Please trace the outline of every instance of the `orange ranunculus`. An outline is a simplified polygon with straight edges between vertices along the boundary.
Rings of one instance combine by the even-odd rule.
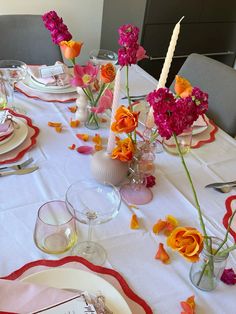
[[[170,258],[165,249],[163,243],[160,243],[159,246],[158,250],[155,256],[155,259],[159,259],[160,260],[165,264],[171,263],[170,262]]]
[[[115,67],[114,68],[113,64],[109,63],[108,64],[102,65],[101,68],[101,80],[105,83],[111,83],[115,78],[116,74]]]
[[[115,122],[112,123],[111,129],[112,131],[117,133],[121,133],[126,132],[124,133],[129,133],[135,130],[135,129],[138,125],[138,120],[139,112],[133,112],[129,110],[129,109],[122,105],[117,109],[114,119],[115,117]]]
[[[189,227],[176,227],[171,233],[167,239],[167,245],[171,247],[172,249],[177,251],[186,259],[191,262],[195,262],[199,260],[199,255],[203,248],[203,237],[202,235],[197,229]]]
[[[192,93],[192,87],[190,82],[186,79],[182,77],[177,75],[175,81],[174,89],[175,89],[176,94],[182,98],[185,98],[191,95]]]
[[[123,162],[126,162],[131,160],[133,156],[134,150],[135,149],[132,140],[129,138],[125,138],[127,139],[117,141],[117,146],[113,149],[111,157],[113,159],[117,159]]]
[[[73,59],[79,56],[83,42],[78,42],[71,40],[69,41],[61,41],[59,45],[60,45],[62,51],[65,58],[68,59]]]

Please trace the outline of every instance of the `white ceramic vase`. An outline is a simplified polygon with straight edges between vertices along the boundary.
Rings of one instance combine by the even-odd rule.
[[[118,160],[111,159],[110,155],[105,151],[102,150],[95,153],[92,158],[91,163],[91,172],[94,178],[99,182],[108,182],[116,186],[120,184],[123,180],[124,181],[127,176],[128,170],[128,163],[122,162]]]

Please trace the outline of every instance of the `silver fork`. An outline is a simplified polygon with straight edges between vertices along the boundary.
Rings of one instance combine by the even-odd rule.
[[[7,170],[16,170],[24,168],[29,165],[29,164],[33,162],[33,158],[32,157],[30,158],[24,162],[20,164],[9,166],[2,167],[1,166],[0,171]]]

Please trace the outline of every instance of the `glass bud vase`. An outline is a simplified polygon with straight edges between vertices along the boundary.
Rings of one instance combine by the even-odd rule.
[[[147,141],[143,141],[138,143],[132,160],[130,164],[129,171],[129,177],[128,175],[129,182],[121,186],[120,191],[122,197],[126,202],[130,204],[141,205],[148,203],[152,200],[153,196],[152,191],[146,187],[146,177],[152,174],[153,176],[155,169],[154,161],[155,159],[155,145],[151,144]]]
[[[93,112],[93,108],[96,108],[90,104],[89,103],[87,107],[88,111],[88,115],[87,115],[88,117],[86,123],[85,121],[85,125],[88,129],[95,130],[100,128],[100,120],[96,112]]]
[[[180,149],[183,155],[188,153],[189,152],[191,148],[192,138],[192,128],[187,128],[189,129],[185,129],[184,132],[177,136],[177,140],[179,144]],[[171,138],[167,140],[165,139],[164,138],[162,144],[165,151],[173,155],[178,155],[178,151],[177,146],[175,140],[176,139],[172,136]]]
[[[199,261],[192,264],[190,271],[190,280],[194,286],[201,290],[207,291],[211,291],[215,289],[220,278],[225,268],[228,256],[228,253],[222,256],[217,254],[215,256],[214,254],[222,243],[221,239],[214,237],[210,237],[208,240],[208,245],[212,244],[211,252],[209,252],[209,248],[204,247],[203,251],[201,253]],[[228,245],[224,244],[222,249],[226,249]]]

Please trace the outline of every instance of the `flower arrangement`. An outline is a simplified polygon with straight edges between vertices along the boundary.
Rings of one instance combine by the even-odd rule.
[[[224,239],[215,247],[213,240],[207,233],[202,213],[195,188],[189,171],[185,161],[177,139],[177,135],[181,134],[185,129],[189,128],[198,117],[206,112],[208,108],[208,95],[196,87],[192,87],[189,81],[177,75],[175,85],[175,95],[167,88],[161,88],[152,92],[147,96],[147,100],[153,109],[154,120],[159,133],[163,138],[168,139],[174,137],[180,158],[192,190],[197,211],[201,227],[201,232],[194,228],[190,227],[177,227],[169,234],[167,241],[167,245],[182,255],[187,260],[193,263],[199,261],[199,256],[203,248],[209,253],[210,257],[206,258],[201,268],[196,284],[199,287],[201,287],[202,278],[207,276],[212,282],[214,276],[214,257],[223,257],[236,248],[236,244],[228,248],[224,248],[227,241],[231,223],[236,212],[236,209],[231,217]],[[158,234],[162,227],[162,221],[159,221],[155,227]],[[162,247],[158,254],[158,258],[163,255],[167,259]],[[211,281],[211,286],[213,286]]]
[[[63,19],[59,17],[55,11],[49,11],[42,16],[45,27],[51,32],[52,41],[56,44],[60,46],[62,52],[65,58],[71,61],[74,67],[74,75],[71,82],[72,86],[79,87],[87,97],[90,104],[90,112],[87,124],[88,128],[91,123],[95,129],[99,127],[99,119],[97,115],[104,112],[105,110],[111,108],[113,92],[109,88],[114,79],[116,74],[115,67],[110,63],[100,66],[102,67],[96,66],[89,62],[84,66],[76,64],[75,60],[80,54],[83,42],[72,40],[72,36],[67,27],[63,22]]]
[[[114,159],[118,159],[124,162],[132,161],[136,148],[136,144],[137,140],[136,135],[136,129],[138,126],[138,120],[139,112],[136,112],[133,108],[129,93],[129,67],[134,64],[146,57],[146,52],[143,47],[139,45],[138,41],[139,31],[138,27],[131,24],[127,24],[121,26],[118,31],[119,35],[119,38],[118,42],[121,47],[118,51],[118,62],[122,69],[124,66],[126,69],[126,90],[128,101],[128,107],[121,105],[117,110],[114,116],[114,121],[111,126],[112,131],[118,134],[124,133],[128,136],[124,140],[117,137],[116,146],[113,150],[111,156]]]

